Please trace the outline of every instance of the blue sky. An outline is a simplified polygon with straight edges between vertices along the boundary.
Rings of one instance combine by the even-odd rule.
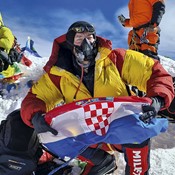
[[[51,53],[52,43],[55,38],[61,35],[66,32],[69,26],[74,22],[79,20],[83,20],[87,21],[91,23],[95,26],[97,34],[103,37],[110,39],[113,43],[113,48],[123,47],[127,49],[127,36],[129,29],[123,28],[119,23],[116,17],[122,13],[128,18],[128,11],[127,7],[128,1],[120,0],[100,0],[96,1],[92,0],[85,1],[79,0],[51,0],[47,1],[41,0],[32,0],[28,1],[20,0],[12,1],[14,0],[0,0],[0,10],[2,14],[5,25],[11,28],[14,34],[18,39],[19,43],[24,46],[28,36],[30,36],[35,42],[35,48],[40,55],[48,57]],[[161,43],[159,47],[159,54],[175,58],[175,33],[174,31],[175,21],[173,18],[175,14],[175,4],[174,0],[167,0],[166,3],[166,12],[163,18],[160,26],[162,30],[161,33]]]

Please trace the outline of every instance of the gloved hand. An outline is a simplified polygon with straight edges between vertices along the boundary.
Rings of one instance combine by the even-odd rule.
[[[118,19],[120,23],[124,26],[126,18],[121,14],[122,15],[118,16]]]
[[[157,96],[157,97],[150,98],[152,99],[152,104],[150,105],[143,105],[142,108],[143,114],[139,117],[141,121],[142,120],[145,123],[150,123],[151,120],[156,117],[156,116],[158,112],[164,105],[164,99],[161,97]]]
[[[39,133],[47,132],[48,131],[52,133],[53,135],[57,135],[58,133],[55,129],[49,126],[46,122],[44,118],[44,114],[40,113],[42,112],[38,112],[36,113],[35,113],[32,119],[32,123],[36,132]]]

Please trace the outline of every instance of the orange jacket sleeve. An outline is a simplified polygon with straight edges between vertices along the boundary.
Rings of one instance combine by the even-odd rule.
[[[136,0],[130,0],[128,5],[129,13],[129,18],[126,19],[125,22],[124,26],[126,27],[130,27],[137,28],[142,26],[146,26],[147,25],[152,24],[156,26],[159,25],[160,22],[164,13],[165,13],[165,5],[163,0],[140,0],[134,1]]]

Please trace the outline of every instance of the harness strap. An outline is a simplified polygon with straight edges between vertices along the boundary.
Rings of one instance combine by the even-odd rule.
[[[133,28],[133,33],[129,47],[132,45],[134,45],[134,46],[136,49],[136,51],[140,51],[139,50],[138,46],[135,40],[135,38],[141,39],[140,38],[134,29]]]

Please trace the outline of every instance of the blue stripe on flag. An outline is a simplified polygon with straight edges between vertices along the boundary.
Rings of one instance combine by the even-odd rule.
[[[116,144],[136,143],[140,143],[144,141],[149,138],[153,137],[157,135],[161,132],[165,132],[168,127],[168,120],[164,118],[156,118],[152,120],[150,124],[146,124],[139,120],[139,114],[133,114],[115,120],[110,123],[109,129],[105,135],[101,136],[98,135],[93,132],[86,133],[79,135],[75,137],[69,137],[65,139],[53,142],[43,144],[50,150],[50,151],[59,156],[63,158],[67,156],[72,158],[77,156],[84,148],[90,145],[103,142],[107,143]]]

